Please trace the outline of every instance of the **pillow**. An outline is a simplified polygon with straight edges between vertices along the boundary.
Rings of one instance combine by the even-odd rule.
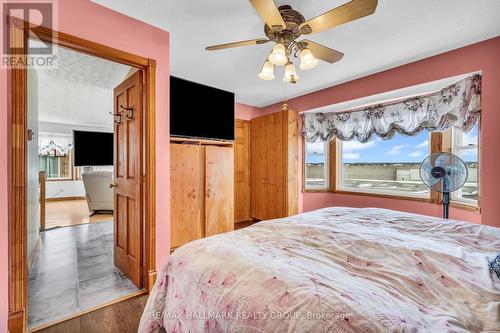
[[[496,273],[497,277],[499,277],[500,279],[500,253],[499,255],[498,255],[491,261],[489,263],[490,268]]]

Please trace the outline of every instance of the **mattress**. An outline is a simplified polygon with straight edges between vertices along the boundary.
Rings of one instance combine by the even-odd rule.
[[[159,332],[163,328],[168,332],[435,332],[500,331],[500,279],[489,269],[488,262],[500,252],[500,229],[486,226],[375,208],[350,208],[337,207],[322,209],[290,217],[260,222],[243,229],[199,240],[180,247],[172,254],[159,274],[141,320],[139,332]]]

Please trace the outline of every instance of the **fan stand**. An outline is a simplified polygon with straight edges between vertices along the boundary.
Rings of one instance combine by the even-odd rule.
[[[443,197],[442,201],[443,205],[443,217],[444,219],[448,219],[449,217],[449,212],[450,196],[450,192],[443,192]]]

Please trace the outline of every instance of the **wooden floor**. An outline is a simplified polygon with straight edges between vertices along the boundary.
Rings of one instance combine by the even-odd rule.
[[[135,333],[137,332],[140,319],[147,301],[148,295],[143,294],[108,306],[82,315],[41,330],[35,331],[42,333]]]
[[[244,228],[252,225],[258,222],[259,221],[253,220],[248,221],[238,222],[234,224],[234,230],[236,230]]]
[[[66,200],[62,201],[50,201],[46,202],[46,230],[55,227],[61,227],[96,222],[108,221],[113,219],[113,214],[95,214],[90,217],[87,202],[86,200]]]

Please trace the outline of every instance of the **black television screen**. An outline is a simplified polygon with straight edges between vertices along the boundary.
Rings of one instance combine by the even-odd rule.
[[[75,166],[104,166],[113,165],[114,138],[113,133],[82,131],[73,131],[73,140],[74,162]]]
[[[204,138],[226,140],[234,140],[234,93],[229,92],[175,77],[170,77],[170,130],[172,136]]]

